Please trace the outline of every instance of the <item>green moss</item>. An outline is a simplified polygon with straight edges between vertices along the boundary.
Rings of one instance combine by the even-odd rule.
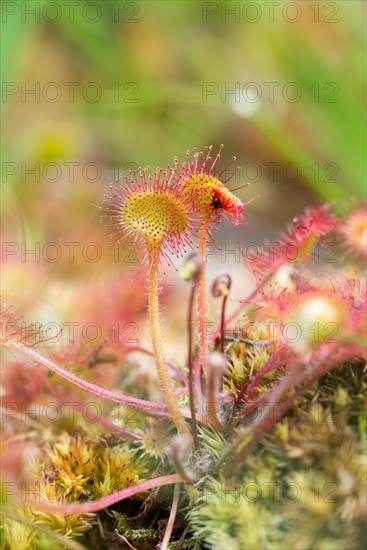
[[[213,549],[233,550],[276,549],[293,548],[297,550],[362,549],[365,541],[366,487],[365,403],[366,389],[364,365],[343,365],[325,376],[295,403],[285,416],[262,441],[248,458],[240,470],[229,479],[224,480],[219,471],[216,478],[207,479],[201,489],[200,496],[192,495],[190,517],[192,532],[200,537],[204,546]]]

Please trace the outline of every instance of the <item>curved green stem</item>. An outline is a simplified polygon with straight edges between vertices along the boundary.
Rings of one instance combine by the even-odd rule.
[[[176,397],[174,393],[164,357],[160,334],[159,302],[158,293],[158,272],[159,268],[158,255],[154,253],[151,266],[149,288],[149,316],[151,337],[157,372],[159,382],[166,404],[178,431],[191,437],[190,429],[182,414]]]

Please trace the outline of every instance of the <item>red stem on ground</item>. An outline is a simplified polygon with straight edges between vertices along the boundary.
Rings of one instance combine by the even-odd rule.
[[[93,501],[82,502],[66,504],[55,504],[45,501],[36,501],[39,499],[35,499],[32,504],[34,504],[39,509],[50,513],[70,515],[79,515],[97,512],[139,493],[146,491],[150,489],[166,485],[180,483],[184,481],[178,474],[172,474],[160,477],[144,481],[135,485],[104,496],[97,500]]]
[[[170,417],[166,405],[139,399],[106,389],[85,380],[81,378],[77,375],[61,367],[35,350],[20,343],[14,343],[13,347],[19,350],[27,355],[31,358],[75,385],[80,387],[93,394],[111,401],[122,403],[146,412],[148,414],[158,414],[161,416]],[[190,412],[183,409],[182,413],[185,417],[190,418]]]

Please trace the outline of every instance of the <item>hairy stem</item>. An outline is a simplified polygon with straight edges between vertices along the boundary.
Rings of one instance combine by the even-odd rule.
[[[222,306],[221,314],[220,327],[220,350],[222,354],[224,353],[225,345],[225,313],[227,298],[228,300],[228,295],[225,295],[223,299]]]
[[[188,382],[189,394],[190,408],[192,423],[193,436],[195,449],[197,450],[199,445],[198,442],[198,437],[195,406],[194,376],[193,369],[193,336],[192,332],[193,318],[193,311],[196,285],[193,285],[191,289],[190,296],[188,314]],[[197,401],[197,406],[201,407],[202,402],[201,389],[196,387]]]
[[[159,384],[169,411],[178,431],[191,437],[191,433],[189,427],[182,414],[176,397],[173,390],[171,381],[169,377],[167,368],[164,357],[160,334],[160,326],[158,288],[158,272],[159,266],[158,257],[154,256],[151,266],[149,288],[149,315],[151,338]]]
[[[207,329],[207,307],[206,284],[206,262],[207,230],[207,223],[203,220],[200,227],[198,243],[201,266],[198,279],[198,314],[199,336],[199,361],[196,362],[196,369],[199,369],[199,374],[202,369],[206,375],[206,363],[208,352]],[[198,374],[196,372],[196,379],[198,378]]]
[[[127,405],[153,413],[158,413],[164,416],[170,416],[167,413],[167,408],[165,405],[136,398],[106,389],[87,381],[75,374],[61,367],[35,350],[21,343],[16,343],[12,346],[49,369],[75,385],[80,387],[93,394],[111,401],[123,403]]]
[[[36,504],[38,509],[44,510],[50,513],[58,513],[68,515],[78,515],[96,512],[104,509],[136,494],[158,487],[171,484],[179,483],[185,481],[177,474],[172,474],[160,477],[144,481],[135,485],[104,496],[97,500],[88,502],[64,504],[53,504],[46,501],[41,501],[37,502],[38,498],[35,498],[34,504]]]

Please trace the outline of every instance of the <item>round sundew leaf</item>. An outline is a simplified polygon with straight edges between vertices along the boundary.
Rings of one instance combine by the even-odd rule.
[[[194,218],[193,206],[183,194],[180,182],[180,176],[176,172],[176,165],[163,171],[158,167],[151,175],[150,168],[140,169],[139,173],[132,172],[115,186],[110,185],[114,194],[104,200],[105,204],[103,219],[108,222],[109,233],[116,244],[125,239],[131,239],[133,244],[146,249],[143,261],[154,256],[163,257],[168,264],[172,264],[171,256],[182,257],[187,251],[188,246],[192,247],[191,236],[195,234],[196,222]]]
[[[122,208],[121,214],[121,218],[127,229],[143,238],[149,246],[155,246],[159,245],[167,238],[178,236],[186,230],[189,225],[189,214],[185,204],[168,191],[158,191],[144,190],[131,195]]]

